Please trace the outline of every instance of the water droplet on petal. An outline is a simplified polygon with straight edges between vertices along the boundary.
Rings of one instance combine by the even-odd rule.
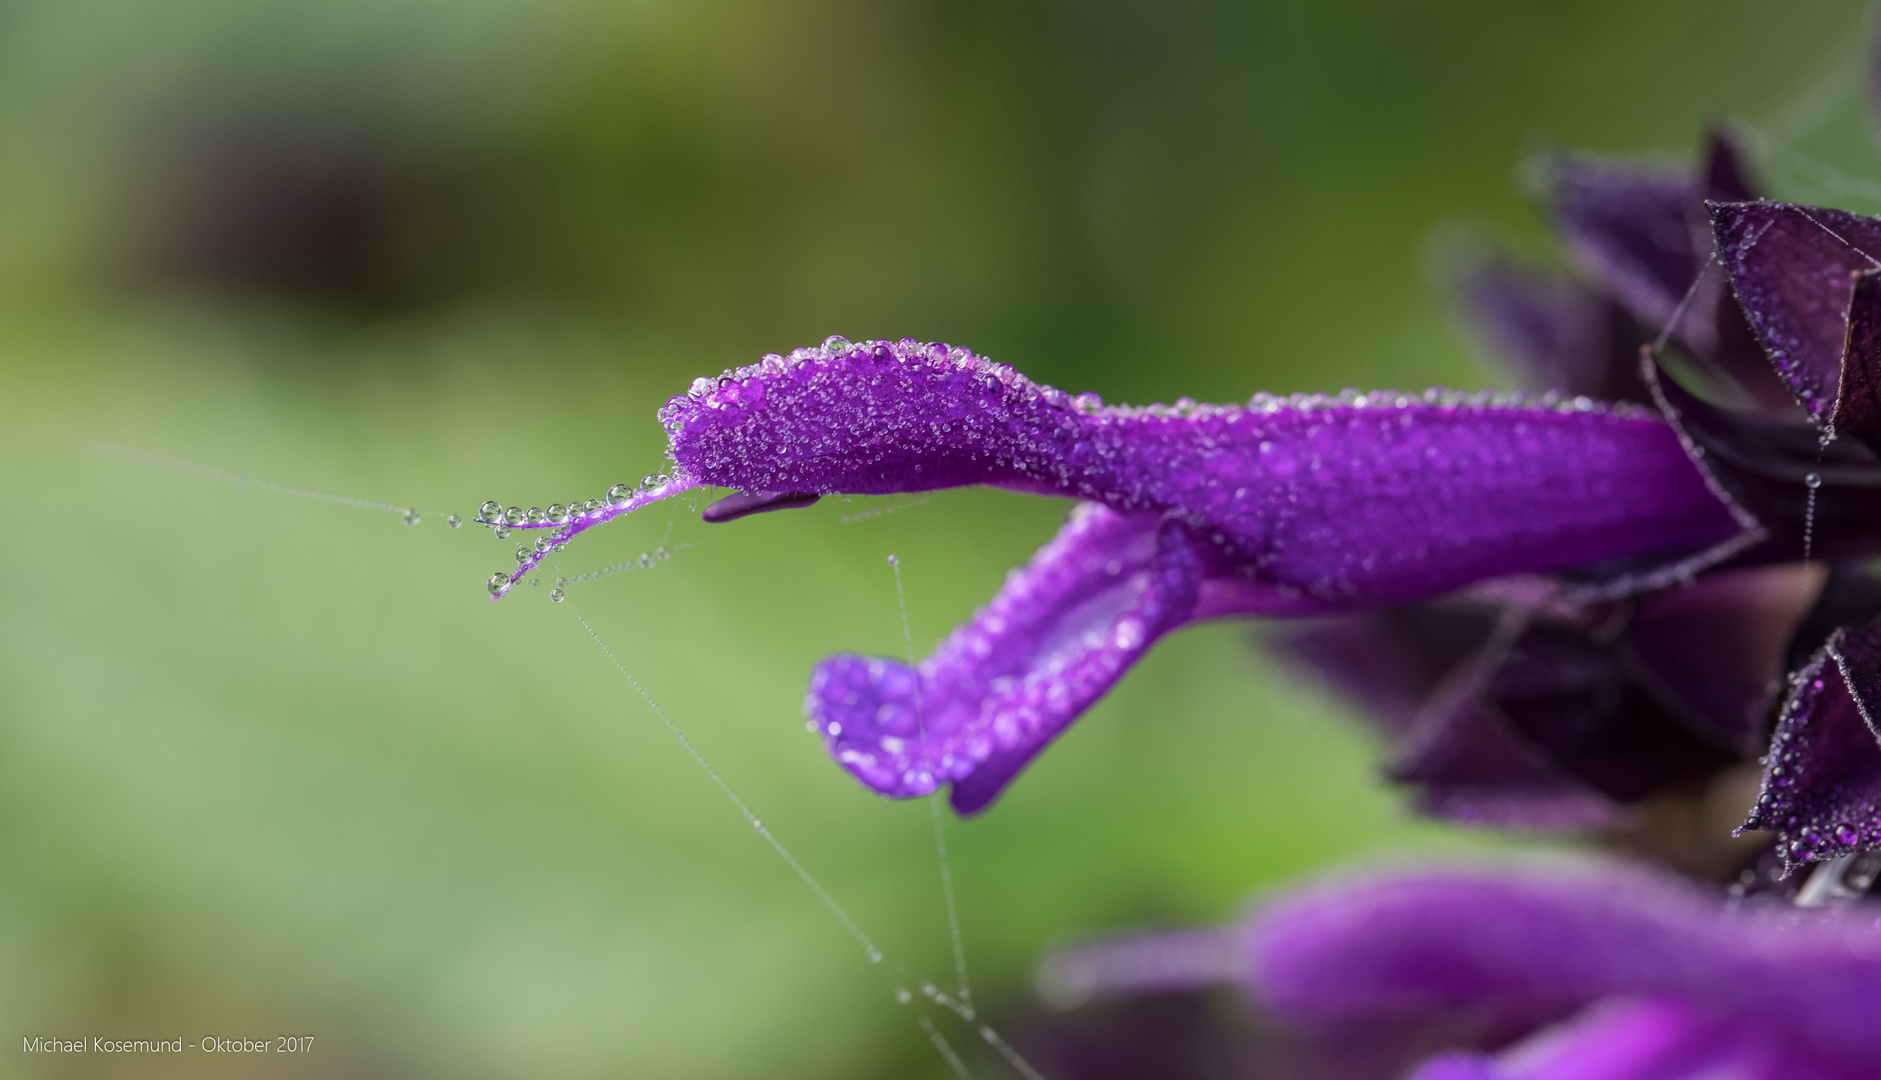
[[[550,504],[546,511],[547,518],[550,523],[558,525],[564,524],[569,520],[568,509],[560,503]]]
[[[504,524],[497,524],[493,530],[494,534],[499,540],[503,539],[507,539],[511,531],[508,525]]]
[[[531,556],[531,552],[529,548],[519,546],[516,550],[515,555],[516,560],[519,565],[527,563]]]
[[[479,509],[477,515],[477,521],[493,524],[503,519],[503,509],[500,503],[492,500],[484,503]]]
[[[584,504],[584,512],[589,513],[593,513],[601,509],[602,504],[601,500],[591,499]]]
[[[547,515],[545,511],[538,507],[532,507],[528,512],[528,521],[533,524],[543,524],[547,523]]]
[[[534,550],[538,553],[547,553],[551,546],[551,540],[545,536],[537,536],[533,542]]]
[[[447,515],[446,522],[447,527],[451,529],[459,529],[463,523],[462,518],[455,514]]]
[[[606,493],[606,499],[609,504],[617,507],[625,505],[631,498],[633,491],[629,485],[622,483],[618,483],[611,486]]]
[[[647,474],[640,480],[639,491],[646,492],[652,490],[658,483],[654,474]]]
[[[499,570],[489,578],[487,585],[490,594],[494,596],[502,596],[509,590],[510,586],[509,574]]]
[[[505,513],[505,521],[512,526],[518,526],[524,524],[527,519],[527,514],[521,507],[511,506]]]

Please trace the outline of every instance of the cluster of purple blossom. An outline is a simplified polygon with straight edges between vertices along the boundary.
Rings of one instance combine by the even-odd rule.
[[[1403,872],[1326,884],[1267,905],[1222,941],[1233,962],[1183,963],[1191,938],[1137,940],[1090,985],[1103,989],[1229,977],[1273,1015],[1306,1026],[1489,1017],[1463,1049],[1423,1064],[1418,1080],[1675,1080],[1690,1077],[1881,1078],[1881,925],[1865,897],[1881,868],[1881,581],[1863,567],[1881,552],[1881,218],[1764,200],[1729,138],[1712,133],[1695,175],[1562,155],[1547,165],[1552,214],[1574,270],[1555,274],[1486,255],[1462,276],[1466,308],[1533,393],[1384,392],[1131,408],[1037,384],[951,345],[836,339],[699,382],[661,410],[674,464],[672,476],[512,528],[554,530],[490,583],[497,598],[550,550],[611,517],[706,484],[736,491],[706,511],[708,521],[809,504],[825,493],[886,494],[977,484],[1078,500],[1063,528],[993,599],[919,664],[841,654],[816,668],[805,707],[837,762],[875,792],[901,799],[947,789],[959,813],[979,813],[1165,634],[1194,621],[1240,615],[1279,619],[1277,651],[1357,701],[1392,744],[1387,771],[1424,812],[1477,825],[1571,831],[1655,852],[1683,874],[1613,859],[1570,867]],[[1736,822],[1688,825],[1736,796]]]

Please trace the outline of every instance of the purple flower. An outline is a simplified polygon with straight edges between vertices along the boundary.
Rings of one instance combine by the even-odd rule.
[[[1662,568],[1736,540],[1744,529],[1691,465],[1673,430],[1641,409],[1577,399],[1382,393],[1282,400],[1259,395],[1249,405],[1119,408],[1033,384],[1012,369],[945,345],[835,341],[700,382],[661,411],[677,467],[674,479],[558,527],[550,545],[617,514],[705,483],[744,492],[707,513],[724,517],[827,493],[885,494],[979,483],[1082,500],[1061,532],[988,605],[913,671],[892,661],[839,655],[817,668],[807,705],[838,760],[871,788],[896,798],[923,795],[948,782],[961,812],[981,810],[1033,756],[1105,692],[1162,635],[1193,620],[1230,615],[1296,616],[1375,608],[1443,593],[1484,578],[1631,559]]]
[[[1244,940],[1249,991],[1269,1008],[1304,1024],[1344,1024],[1469,1009],[1519,1019],[1568,1021],[1501,1054],[1498,1060],[1439,1060],[1418,1074],[1418,1079],[1478,1077],[1506,1080],[1680,1080],[1711,1075],[1819,1080],[1881,1077],[1881,929],[1865,906],[1811,911],[1773,904],[1723,905],[1715,895],[1674,879],[1608,868],[1597,872],[1420,872],[1306,889],[1273,904],[1250,921]]]

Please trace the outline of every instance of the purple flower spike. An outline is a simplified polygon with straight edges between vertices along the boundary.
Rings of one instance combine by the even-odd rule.
[[[1781,851],[1790,867],[1881,847],[1881,727],[1877,727],[1875,707],[1881,704],[1881,624],[1878,620],[1858,629],[1839,629],[1793,678],[1793,687],[1783,709],[1766,764],[1761,794],[1744,828],[1779,830]]]
[[[1719,1072],[1714,1075],[1881,1078],[1881,1032],[1873,1006],[1881,997],[1881,934],[1871,916],[1748,905],[1729,912],[1714,894],[1642,872],[1605,871],[1425,872],[1363,882],[1330,884],[1295,893],[1255,916],[1246,938],[1253,994],[1280,1014],[1310,1024],[1362,1023],[1466,1009],[1520,1020],[1563,1016],[1605,1000],[1630,998],[1677,1003],[1675,1013],[1584,1018],[1580,1046],[1555,1050],[1554,1061],[1579,1061],[1587,1072],[1542,1070],[1543,1052],[1524,1064],[1521,1049],[1482,1075],[1539,1080],[1544,1077],[1643,1078],[1709,1076],[1699,1066],[1780,1060],[1790,1072]],[[1600,1050],[1639,1054],[1639,1071],[1599,1072]],[[1645,1053],[1656,1031],[1664,1054]],[[1686,1038],[1704,1027],[1712,1039]],[[1645,1068],[1657,1056],[1666,1072]]]
[[[1777,203],[1723,203],[1711,208],[1720,257],[1746,316],[1793,395],[1820,426],[1843,421],[1874,431],[1877,413],[1870,393],[1847,418],[1838,414],[1838,396],[1843,376],[1845,352],[1860,362],[1873,364],[1876,356],[1850,354],[1850,308],[1857,274],[1881,266],[1873,254],[1881,252],[1881,220],[1832,209]],[[1867,327],[1860,347],[1872,348],[1873,297],[1864,291],[1863,325]]]

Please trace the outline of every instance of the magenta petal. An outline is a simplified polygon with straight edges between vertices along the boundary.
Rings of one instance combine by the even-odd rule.
[[[913,797],[951,782],[953,806],[964,814],[987,806],[1022,767],[1113,685],[1158,638],[1190,617],[1200,595],[1201,569],[1184,527],[1151,517],[1121,515],[1091,503],[1076,509],[1064,530],[1006,583],[995,599],[911,672],[902,663],[847,654],[826,659],[814,673],[805,711],[825,734],[831,754],[866,785],[890,797]]]
[[[1741,1034],[1795,1054],[1813,1053],[1861,1076],[1880,1076],[1881,1028],[1874,1022],[1881,997],[1881,930],[1868,918],[1757,907],[1726,911],[1718,898],[1673,879],[1633,872],[1429,872],[1307,889],[1275,903],[1252,920],[1247,938],[1255,995],[1285,1016],[1317,1023],[1409,1016],[1456,1008],[1486,1009],[1511,1016],[1559,1014],[1617,995],[1679,1001]]]
[[[1772,742],[1758,801],[1744,827],[1777,830],[1787,862],[1793,866],[1881,847],[1881,729],[1877,729],[1875,707],[1881,704],[1881,623],[1871,623],[1857,630],[1838,630],[1806,666],[1797,672]]]
[[[1796,399],[1819,423],[1827,423],[1835,411],[1855,273],[1879,266],[1872,254],[1881,252],[1881,220],[1826,208],[1777,203],[1715,203],[1710,211],[1721,260],[1749,322]]]

